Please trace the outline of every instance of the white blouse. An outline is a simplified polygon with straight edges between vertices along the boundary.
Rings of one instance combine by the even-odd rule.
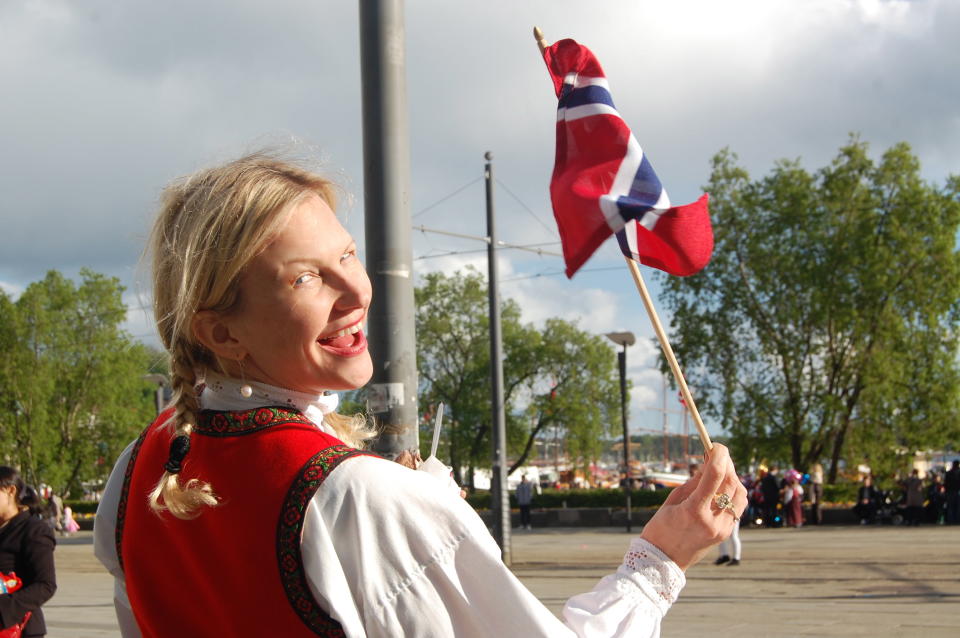
[[[319,489],[306,509],[301,545],[305,571],[312,594],[323,608],[340,622],[347,636],[525,636],[560,637],[659,636],[661,620],[686,582],[682,570],[655,547],[641,538],[634,538],[619,569],[604,578],[591,591],[570,598],[563,609],[564,623],[538,601],[501,561],[500,550],[481,519],[466,502],[435,477],[379,458],[360,456],[338,466]],[[123,638],[140,637],[128,599],[114,541],[117,511],[123,478],[133,444],[118,457],[95,516],[94,542],[96,556],[115,577],[115,606]],[[280,391],[257,383],[254,396],[245,399],[238,394],[239,383],[228,379],[209,380],[200,402],[204,408],[240,410],[278,403],[258,396],[261,390]],[[299,401],[279,403],[291,405],[317,421],[335,400],[325,396],[308,411]]]

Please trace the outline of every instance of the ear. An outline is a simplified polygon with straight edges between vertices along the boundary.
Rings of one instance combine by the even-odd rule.
[[[192,320],[192,328],[195,338],[204,346],[219,358],[238,361],[243,359],[247,355],[247,351],[242,345],[231,333],[229,325],[220,314],[212,310],[203,310],[195,313]]]

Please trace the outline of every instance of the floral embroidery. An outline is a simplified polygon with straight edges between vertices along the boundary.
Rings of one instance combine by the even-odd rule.
[[[645,540],[638,537],[632,540],[629,549],[624,558],[623,565],[631,572],[637,572],[643,585],[641,587],[660,610],[662,614],[666,614],[668,609],[677,599],[681,590],[685,584],[685,576],[676,564],[652,544]]]
[[[209,436],[220,437],[244,435],[253,433],[279,424],[300,423],[315,427],[312,421],[298,411],[282,407],[264,407],[255,409],[242,411],[215,411],[205,410],[201,412],[197,425],[193,432]]]
[[[300,544],[305,512],[310,501],[325,479],[344,459],[359,455],[372,455],[344,445],[335,445],[321,451],[309,459],[299,471],[288,492],[283,504],[277,530],[277,557],[282,583],[288,599],[296,613],[311,630],[321,636],[345,636],[339,623],[320,608],[309,589],[303,565]]]
[[[118,504],[115,533],[116,552],[121,571],[123,568],[123,558],[121,548],[126,508],[128,503],[129,489],[132,478],[135,462],[143,443],[150,428],[148,426],[140,435],[132,448],[125,472]]]

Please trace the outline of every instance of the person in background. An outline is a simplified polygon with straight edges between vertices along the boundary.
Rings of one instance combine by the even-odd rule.
[[[719,544],[719,556],[714,564],[717,565],[727,564],[729,566],[736,566],[740,565],[742,554],[742,544],[739,535],[739,530],[742,523],[742,519],[736,522],[729,537]],[[752,479],[748,474],[740,477],[744,486],[748,491],[752,483]],[[744,510],[744,517],[748,517],[748,511]]]
[[[802,505],[803,489],[800,483],[801,474],[796,470],[792,469],[786,472],[785,480],[786,484],[782,490],[782,496],[785,512],[786,524],[797,528],[801,526],[803,521],[802,510]]]
[[[63,527],[64,534],[69,535],[79,531],[80,527],[76,520],[74,519],[72,509],[69,505],[64,506]]]
[[[521,481],[516,488],[516,497],[520,512],[520,526],[525,529],[531,529],[531,518],[530,513],[534,487],[533,483],[527,479],[527,474],[522,474]]]
[[[954,460],[950,469],[945,473],[944,482],[946,506],[946,524],[955,524],[960,522],[960,461]]]
[[[811,467],[810,474],[810,498],[811,506],[809,522],[815,525],[822,524],[823,483],[823,475],[824,471],[821,463],[817,462]]]
[[[22,582],[18,589],[9,593],[0,594],[0,628],[6,629],[23,623],[22,636],[45,636],[46,629],[41,606],[52,597],[57,588],[53,554],[56,543],[53,531],[32,509],[40,505],[35,492],[28,489],[15,469],[7,466],[0,466],[0,574],[6,575],[13,574]]]
[[[774,527],[778,513],[778,506],[780,502],[780,488],[777,466],[771,466],[762,478],[760,482],[760,487],[763,499],[763,511],[764,525],[767,527]]]
[[[932,474],[931,483],[927,489],[927,520],[932,523],[937,524],[943,524],[945,521],[945,508],[946,504],[945,489],[942,476],[939,472],[935,471]]]
[[[873,484],[873,477],[868,474],[864,476],[862,485],[858,490],[857,504],[853,508],[855,514],[860,520],[862,526],[875,521],[877,512],[882,495]]]
[[[908,525],[919,525],[921,521],[925,498],[923,482],[919,475],[919,470],[914,468],[908,478],[903,481],[903,487],[905,494],[905,523]]]

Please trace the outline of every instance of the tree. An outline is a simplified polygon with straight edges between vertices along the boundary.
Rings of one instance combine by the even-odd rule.
[[[615,354],[602,336],[585,333],[572,323],[556,318],[546,320],[539,342],[527,341],[525,345],[532,346],[529,366],[523,378],[526,406],[524,411],[526,426],[520,430],[525,436],[525,441],[510,472],[524,464],[528,458],[536,438],[551,428],[561,428],[565,434],[567,452],[577,466],[585,468],[601,456],[606,435],[619,431],[620,413],[619,380]]]
[[[508,474],[528,460],[535,438],[549,428],[562,428],[570,452],[585,466],[601,453],[601,439],[609,423],[617,421],[619,397],[613,352],[601,337],[588,335],[569,322],[558,319],[548,320],[543,330],[521,323],[519,306],[509,298],[501,303],[501,323],[504,359],[504,392],[508,453],[516,458]],[[441,400],[445,405],[443,451],[453,466],[457,480],[472,485],[473,468],[490,466],[490,436],[491,408],[487,290],[485,278],[474,270],[450,275],[430,273],[416,290],[418,365],[421,382],[421,400],[424,406],[436,406]],[[423,432],[428,441],[432,428],[432,409],[427,408]],[[460,476],[460,467],[467,468],[467,477]]]
[[[854,137],[828,166],[811,175],[796,161],[779,161],[768,176],[753,182],[728,149],[715,155],[709,186],[716,247],[709,267],[688,279],[664,278],[661,299],[671,310],[678,354],[703,394],[697,401],[730,431],[738,461],[762,457],[789,461],[798,469],[829,458],[829,481],[835,481],[841,459],[867,454],[891,460],[899,450],[939,445],[958,433],[957,302],[960,291],[960,261],[955,245],[960,216],[960,179],[952,176],[942,189],[926,183],[919,177],[919,164],[905,143],[893,146],[875,163],[867,156],[867,145]]]
[[[62,493],[79,492],[83,482],[104,479],[121,450],[149,421],[154,411],[152,387],[142,379],[151,363],[148,350],[118,328],[126,313],[118,280],[83,269],[79,287],[56,271],[50,271],[44,280],[31,284],[14,303],[5,293],[0,299],[0,455],[19,468],[29,484],[47,483]]]

